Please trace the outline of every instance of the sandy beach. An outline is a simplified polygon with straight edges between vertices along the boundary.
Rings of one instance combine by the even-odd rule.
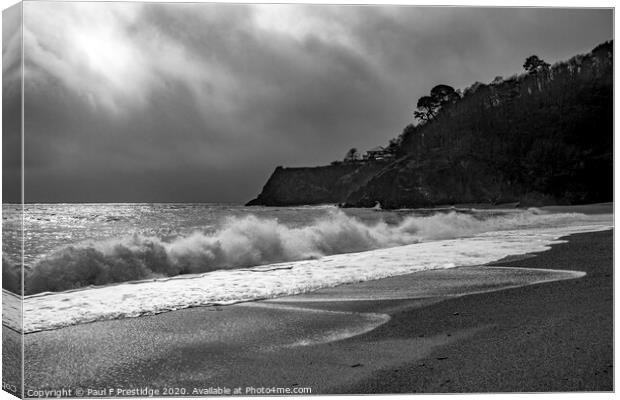
[[[391,321],[366,336],[366,340],[394,336],[398,337],[409,336],[440,337],[470,329],[480,329],[477,333],[465,339],[438,348],[426,357],[408,362],[396,368],[374,372],[371,377],[355,384],[340,386],[338,391],[351,393],[424,392],[479,392],[612,391],[613,385],[613,231],[569,236],[569,243],[556,245],[551,250],[526,259],[495,265],[535,268],[564,268],[584,271],[588,275],[579,279],[556,282],[452,299],[424,308],[405,311],[393,316]]]
[[[26,396],[29,390],[80,388],[85,395],[95,395],[111,388],[147,388],[160,391],[170,388],[182,388],[188,396],[213,387],[254,387],[311,388],[313,393],[467,392],[613,390],[613,348],[612,231],[571,235],[568,243],[555,245],[549,251],[489,266],[430,271],[327,289],[306,295],[220,307],[198,307],[145,317],[97,322],[25,335]],[[6,332],[3,341],[7,341],[14,332]]]

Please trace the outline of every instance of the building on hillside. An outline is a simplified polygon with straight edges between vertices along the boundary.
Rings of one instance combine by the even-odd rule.
[[[367,150],[363,157],[364,160],[385,160],[394,158],[394,156],[392,152],[385,148],[380,146]]]

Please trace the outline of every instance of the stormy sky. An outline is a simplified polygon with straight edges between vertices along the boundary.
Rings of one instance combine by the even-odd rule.
[[[506,77],[521,71],[524,59],[533,53],[552,63],[589,50],[612,37],[612,11],[606,10],[431,8],[412,7],[121,3],[63,3],[24,2],[26,202],[245,202],[255,197],[276,165],[305,166],[325,164],[342,157],[351,146],[362,150],[385,144],[411,122],[415,101],[440,82],[464,89],[476,81],[489,82],[499,75]]]

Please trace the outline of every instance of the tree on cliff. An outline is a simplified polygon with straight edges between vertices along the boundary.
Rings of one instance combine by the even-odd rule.
[[[435,117],[437,110],[437,106],[434,100],[429,96],[423,96],[418,100],[417,105],[417,109],[414,113],[414,117],[422,122],[430,121]]]
[[[525,62],[523,68],[530,74],[536,74],[540,72],[544,72],[549,70],[550,65],[536,55],[531,55],[533,56],[528,57]]]
[[[417,109],[414,113],[414,117],[424,123],[434,119],[441,108],[447,104],[456,102],[461,97],[454,89],[454,88],[448,85],[441,84],[432,88],[430,92],[430,96],[424,96],[419,99],[417,103]]]
[[[448,85],[441,84],[432,88],[430,93],[432,98],[435,100],[440,107],[446,104],[455,102],[459,99],[459,95],[455,92],[454,88]]]
[[[350,162],[359,160],[359,154],[357,149],[355,148],[351,148],[346,154],[344,160],[344,162]]]
[[[397,154],[399,148],[400,148],[401,143],[401,139],[402,138],[398,137],[390,140],[388,146],[384,149],[390,154]]]

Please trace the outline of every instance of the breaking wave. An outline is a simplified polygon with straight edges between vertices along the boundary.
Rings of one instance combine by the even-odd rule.
[[[216,232],[195,232],[187,236],[166,240],[155,237],[136,235],[131,237],[97,242],[87,242],[59,249],[41,258],[33,265],[26,278],[26,295],[50,291],[61,291],[88,286],[206,272],[222,269],[236,269],[280,262],[319,258],[327,255],[356,252],[416,243],[422,241],[457,238],[489,231],[517,229],[521,227],[544,224],[545,220],[556,224],[564,219],[574,222],[581,214],[542,214],[535,209],[482,219],[481,215],[452,212],[423,217],[409,216],[396,225],[383,222],[368,224],[335,208],[308,226],[292,227],[279,223],[276,219],[264,219],[252,216],[228,218]]]
[[[22,273],[18,263],[11,262],[8,257],[3,254],[2,257],[2,288],[10,291],[17,294],[21,293],[22,279]]]

